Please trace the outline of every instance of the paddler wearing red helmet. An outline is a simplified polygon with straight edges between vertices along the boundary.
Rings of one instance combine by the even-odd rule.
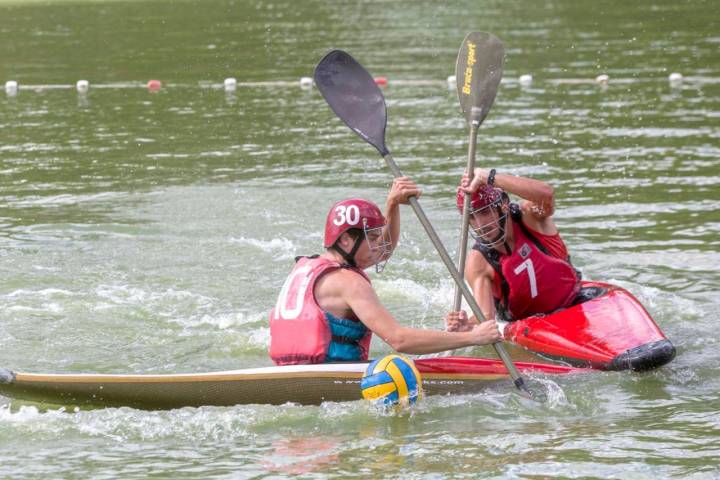
[[[457,206],[462,213],[466,192],[471,194],[470,232],[476,240],[466,260],[465,276],[485,317],[511,321],[537,314],[545,314],[571,305],[577,297],[580,287],[580,274],[571,264],[567,249],[552,218],[554,211],[554,189],[545,182],[525,177],[496,173],[495,169],[489,170],[479,168],[474,171],[472,183],[465,174],[457,190]],[[448,330],[459,331],[470,328],[478,322],[475,317],[468,319],[465,312],[452,312],[446,316]],[[511,203],[508,193],[521,198],[520,203]]]
[[[360,198],[347,199],[333,205],[326,218],[323,253],[308,257],[297,257],[295,265],[285,282],[274,307],[270,313],[270,356],[277,365],[308,364],[367,360],[373,332],[398,352],[410,354],[426,354],[470,346],[490,344],[499,340],[500,334],[496,322],[485,322],[458,332],[412,328],[402,326],[380,302],[364,270],[373,266],[380,272],[398,244],[400,229],[400,205],[409,203],[409,196],[420,196],[421,192],[414,182],[406,176],[394,180],[387,197],[384,215],[374,202]]]

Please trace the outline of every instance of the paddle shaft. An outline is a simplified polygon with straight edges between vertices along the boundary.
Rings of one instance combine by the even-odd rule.
[[[464,284],[464,275],[468,236],[468,230],[471,201],[471,194],[466,192],[464,196],[462,220],[461,219],[460,241],[458,257],[458,272],[462,275]],[[468,148],[467,173],[469,182],[472,182],[474,173],[476,153],[477,134],[480,123],[477,118],[473,118],[470,128],[469,146]],[[462,294],[460,288],[456,284],[453,307],[453,311],[459,311],[461,306]]]
[[[430,239],[454,280],[471,309],[476,318],[481,322],[486,320],[471,292],[465,284],[463,279],[454,264],[448,253],[415,196],[411,196],[409,199],[410,204]],[[524,380],[515,367],[501,342],[493,343],[493,347],[505,366],[518,389],[530,395]],[[404,176],[389,152],[383,154],[383,157],[395,178]]]

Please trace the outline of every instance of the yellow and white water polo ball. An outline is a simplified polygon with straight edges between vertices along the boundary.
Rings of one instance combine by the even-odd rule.
[[[422,378],[412,360],[398,354],[391,354],[371,362],[365,372],[361,381],[361,389],[363,398],[384,406],[407,406],[414,405],[422,395]]]

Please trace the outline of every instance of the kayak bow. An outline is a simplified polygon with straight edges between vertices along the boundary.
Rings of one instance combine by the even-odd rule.
[[[505,339],[549,359],[562,361],[577,367],[588,367],[605,370],[647,370],[659,367],[671,361],[675,356],[676,350],[640,302],[625,289],[611,284],[596,282],[583,282],[581,294],[586,298],[583,302],[550,314],[533,316],[506,324],[503,331]]]

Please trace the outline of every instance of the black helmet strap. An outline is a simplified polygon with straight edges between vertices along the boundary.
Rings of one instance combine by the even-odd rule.
[[[338,245],[339,239],[331,248],[338,252],[351,267],[357,267],[356,263],[354,258],[362,243],[363,239],[363,235],[358,235],[352,248],[350,252],[346,252]]]

